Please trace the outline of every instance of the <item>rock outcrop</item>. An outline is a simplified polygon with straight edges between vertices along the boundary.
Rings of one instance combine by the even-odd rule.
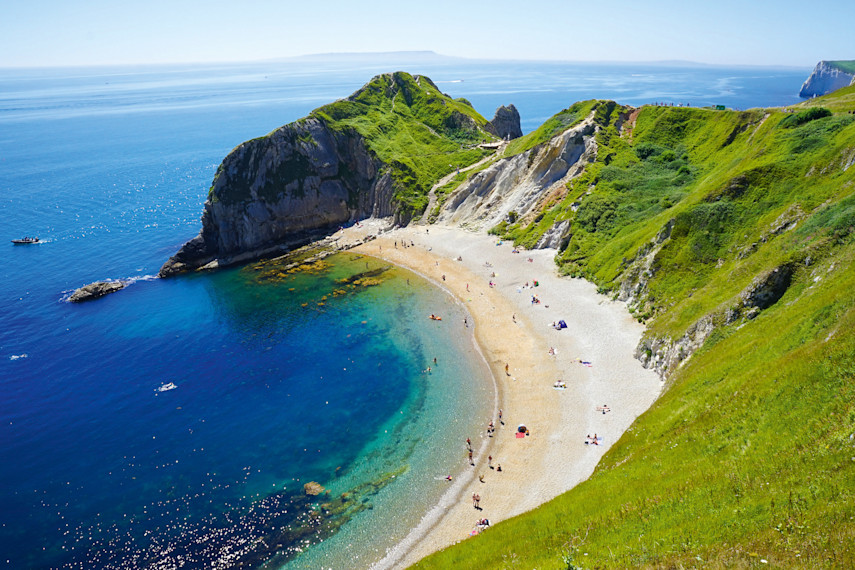
[[[811,74],[802,86],[799,95],[802,98],[807,98],[824,95],[836,90],[850,85],[855,83],[855,74],[849,73],[841,69],[835,64],[837,62],[820,61]]]
[[[512,103],[511,105],[499,107],[496,112],[494,117],[486,127],[488,131],[503,139],[510,140],[521,137],[523,134],[521,128],[519,112]]]
[[[329,233],[344,224],[371,216],[384,217],[393,215],[391,178],[381,172],[382,163],[367,149],[361,136],[352,131],[340,132],[331,130],[319,119],[309,118],[281,127],[268,136],[242,143],[226,157],[216,173],[202,217],[202,229],[199,235],[184,245],[162,268],[159,275],[165,277],[196,268],[234,263],[272,253],[286,251]]]
[[[738,295],[730,307],[704,316],[689,327],[684,335],[675,341],[669,337],[645,336],[638,345],[635,355],[645,368],[654,369],[660,376],[664,377],[677,368],[700,348],[717,327],[730,325],[741,319],[749,320],[755,318],[764,310],[775,304],[786,292],[790,285],[795,267],[791,264],[784,264],[758,276]]]
[[[101,281],[92,283],[79,288],[68,298],[68,302],[78,303],[99,298],[111,293],[118,291],[124,288],[128,283],[124,281]]]

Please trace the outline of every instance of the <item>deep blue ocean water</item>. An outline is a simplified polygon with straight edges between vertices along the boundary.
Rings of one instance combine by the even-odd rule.
[[[379,261],[342,254],[314,272],[291,274],[257,265],[163,281],[152,278],[163,262],[198,231],[202,205],[217,165],[233,146],[307,114],[312,109],[353,92],[377,73],[401,69],[430,76],[450,96],[467,98],[488,119],[500,104],[516,104],[526,133],[578,99],[609,98],[635,105],[654,102],[726,105],[737,108],[793,104],[810,69],[776,69],[431,60],[373,62],[355,59],[320,59],[275,63],[163,67],[0,70],[0,228],[0,358],[0,566],[8,568],[89,567],[149,567],[166,562],[193,567],[228,567],[235,552],[258,564],[278,551],[257,546],[307,512],[301,485],[313,479],[340,495],[380,481],[387,484],[364,499],[374,508],[360,512],[318,547],[304,536],[277,549],[304,552],[289,562],[294,567],[366,566],[411,527],[445,488],[441,477],[462,467],[462,441],[489,417],[494,403],[486,372],[467,335],[450,328],[465,315],[442,291],[404,270],[385,269],[374,286],[347,284],[346,277],[384,268]],[[72,305],[63,300],[77,286],[107,278],[135,278],[126,290],[92,303]],[[13,246],[8,239],[39,235],[39,245]],[[440,329],[423,318],[431,311],[448,315]],[[429,376],[422,371],[435,355],[440,361]],[[175,391],[155,392],[165,382],[175,382]]]

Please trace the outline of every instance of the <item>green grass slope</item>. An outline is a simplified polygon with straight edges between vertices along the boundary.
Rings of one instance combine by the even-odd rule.
[[[855,60],[835,60],[826,62],[831,66],[836,68],[846,73],[855,74]]]
[[[369,149],[390,168],[396,187],[395,199],[406,219],[422,212],[428,203],[428,192],[435,182],[457,168],[470,165],[490,153],[477,147],[479,143],[496,139],[482,128],[489,122],[475,111],[465,99],[453,99],[442,93],[430,79],[401,72],[379,75],[351,96],[315,110],[311,115],[338,131],[353,129],[364,138]]]
[[[619,131],[613,121],[600,123],[598,160],[570,185],[568,197],[543,215],[573,223],[557,261],[565,272],[593,279],[603,291],[617,291],[633,263],[648,256],[645,288],[633,308],[652,336],[678,338],[697,320],[712,315],[717,328],[692,357],[669,375],[663,395],[606,454],[590,480],[541,507],[423,560],[418,568],[855,568],[855,185],[855,106],[849,89],[797,106],[793,114],[774,109],[739,112],[647,106],[637,112],[616,106],[613,112],[628,119]],[[739,295],[775,268],[787,268],[791,275],[781,296],[768,307],[728,322],[720,316],[742,302]],[[527,244],[546,230],[540,223],[522,227],[506,224],[501,232]],[[654,238],[670,226],[670,237],[656,246]]]

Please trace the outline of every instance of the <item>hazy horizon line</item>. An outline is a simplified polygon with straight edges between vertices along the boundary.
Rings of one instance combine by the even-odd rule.
[[[373,59],[413,57],[423,60],[452,60],[474,62],[525,62],[549,64],[614,65],[682,66],[732,68],[763,68],[798,69],[807,68],[809,65],[789,64],[758,64],[710,63],[698,61],[677,59],[663,60],[595,60],[503,58],[476,58],[442,54],[432,50],[403,50],[397,51],[363,52],[329,52],[246,60],[212,60],[194,61],[102,63],[19,65],[0,65],[0,69],[53,69],[159,67],[205,65],[236,65],[296,62],[303,60]],[[837,61],[829,58],[823,61]]]

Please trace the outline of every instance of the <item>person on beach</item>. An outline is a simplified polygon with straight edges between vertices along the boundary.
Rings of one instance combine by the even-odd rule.
[[[503,418],[503,414],[502,409],[499,409],[498,414],[498,416],[499,422],[503,424],[504,426]]]
[[[473,493],[472,497],[473,507],[477,508],[478,505],[476,501],[476,493]]]
[[[468,328],[468,324],[467,319],[468,318],[464,317],[463,322],[464,326]]]
[[[482,483],[484,483],[484,475],[482,474],[480,475],[479,476],[479,481]]]
[[[509,363],[506,363],[505,370],[507,376],[510,376],[509,371]]]
[[[488,467],[492,469],[493,469],[492,462],[492,455],[488,456]]]
[[[474,466],[473,456],[473,453],[471,449],[470,450],[468,453],[469,464]]]
[[[481,510],[480,505],[480,499],[481,499],[480,495],[476,493],[473,497],[474,499],[474,507],[479,510]]]
[[[469,449],[471,450],[472,446],[471,443],[471,439],[467,437],[466,442]]]
[[[497,470],[497,472],[501,472],[502,470],[502,468],[500,464],[497,464],[496,472]]]

